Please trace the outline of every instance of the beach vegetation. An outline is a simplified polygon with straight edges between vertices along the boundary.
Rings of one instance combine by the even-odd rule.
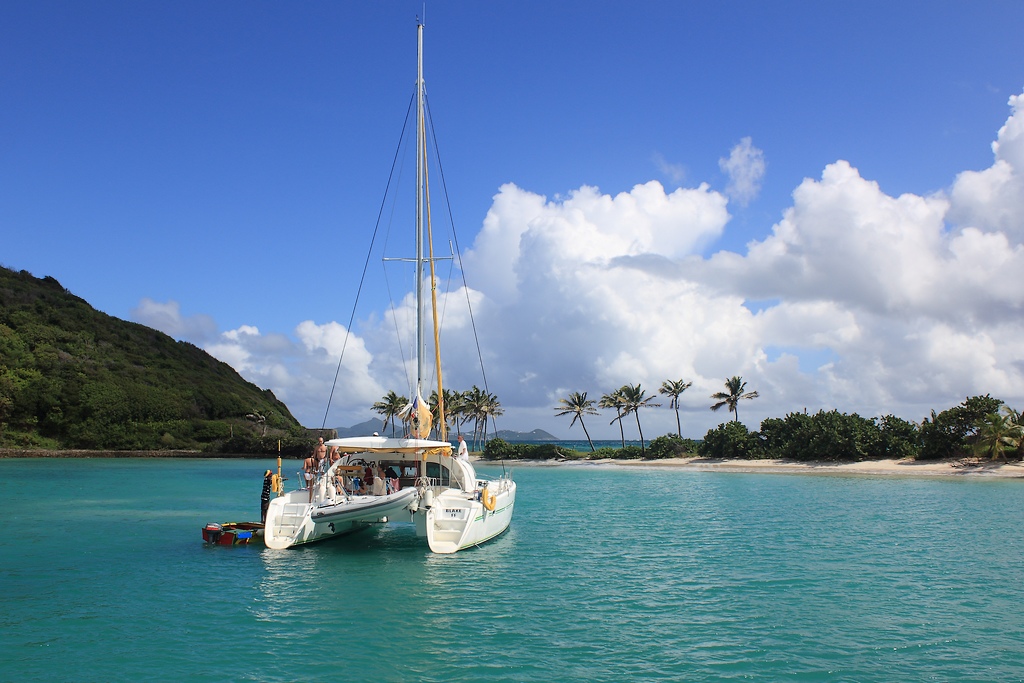
[[[703,458],[724,459],[756,459],[764,456],[760,436],[757,432],[750,432],[744,424],[735,420],[722,424],[707,432],[698,450],[698,455]]]
[[[691,439],[685,439],[676,434],[668,434],[654,438],[651,442],[647,450],[647,457],[650,459],[666,459],[686,457],[697,453],[698,443]]]
[[[677,434],[681,439],[681,424],[679,412],[680,403],[679,400],[682,393],[692,385],[692,381],[688,382],[681,379],[677,380],[665,380],[659,389],[659,393],[670,397],[669,408],[675,411],[677,426]]]
[[[881,430],[874,418],[864,418],[855,413],[845,414],[832,409],[811,415],[805,412],[790,413],[783,419],[769,418],[762,421],[760,432],[764,457],[806,461],[824,460],[853,461],[880,458],[883,452]]]
[[[596,449],[586,427],[583,417],[585,415],[597,415],[598,413],[595,407],[595,400],[587,398],[587,392],[572,392],[565,398],[559,399],[560,406],[555,408],[556,416],[573,415],[570,425],[570,429],[578,420],[586,436],[592,452]]]
[[[938,413],[932,410],[930,418],[925,418],[920,427],[920,448],[917,458],[924,460],[937,460],[963,457],[972,451],[972,444],[978,431],[978,426],[986,416],[998,412],[1003,402],[986,394],[982,396],[967,397],[961,404]]]
[[[616,417],[608,424],[613,424],[617,422],[620,430],[621,447],[625,447],[624,429],[622,422],[623,412],[625,409],[625,401],[620,388],[603,395],[599,401],[598,406],[603,409],[613,409],[616,413]]]
[[[493,438],[487,442],[481,455],[482,459],[491,461],[498,460],[572,460],[581,459],[584,455],[576,451],[551,443],[532,444],[528,443],[512,443],[500,438]]]
[[[640,384],[633,385],[627,384],[622,387],[618,390],[622,398],[624,406],[623,412],[619,419],[627,415],[632,414],[635,416],[641,443],[641,457],[644,457],[646,449],[639,414],[640,409],[648,407],[658,407],[660,404],[653,402],[655,397],[646,395],[646,391],[642,389]],[[630,447],[623,447],[623,451]]]
[[[497,417],[503,414],[504,410],[497,396],[475,385],[471,389],[466,391],[462,394],[460,415],[464,416],[464,421],[472,421],[474,425],[472,440],[472,448],[476,451],[478,442],[487,444],[487,423],[489,418],[492,422]]]
[[[739,421],[738,414],[738,405],[740,400],[749,400],[759,397],[758,391],[745,392],[746,382],[739,376],[734,376],[725,380],[726,392],[717,392],[710,397],[717,401],[711,407],[711,411],[717,411],[724,406],[727,406],[730,412],[734,413],[734,421]]]
[[[395,436],[395,426],[399,415],[408,404],[409,400],[407,397],[398,395],[395,391],[389,390],[381,400],[373,404],[372,410],[382,416],[383,420],[382,430],[386,431],[389,424],[391,425],[392,436]]]
[[[990,460],[1001,459],[1005,461],[1007,453],[1017,453],[1024,443],[1024,426],[1020,421],[1020,414],[1008,406],[1002,406],[1002,413],[991,413],[985,416],[978,422],[976,439],[974,445],[975,454],[982,457],[988,456]]]

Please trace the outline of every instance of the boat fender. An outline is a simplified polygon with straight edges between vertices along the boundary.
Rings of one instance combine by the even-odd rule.
[[[429,489],[425,491],[423,498],[423,503],[425,508],[429,508],[433,505],[434,494],[432,490]]]
[[[274,493],[283,493],[282,477],[278,474],[273,474],[271,482],[271,488]]]
[[[489,511],[494,511],[496,504],[496,496],[486,486],[481,493],[481,501],[485,509]]]

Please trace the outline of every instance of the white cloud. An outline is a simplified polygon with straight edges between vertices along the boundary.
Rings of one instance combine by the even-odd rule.
[[[1018,244],[1024,237],[1024,94],[1012,96],[1009,100],[1013,113],[998,133],[997,139],[992,145],[996,163],[981,172],[965,171],[959,175],[951,190],[952,207],[950,219],[959,225],[975,227],[984,231],[1001,231]]]
[[[213,337],[217,334],[217,325],[213,318],[203,314],[186,317],[182,316],[179,302],[173,301],[160,303],[148,298],[143,298],[137,307],[130,311],[131,318],[136,322],[158,330],[178,339],[187,339],[196,344]]]
[[[709,394],[722,389],[725,377],[740,374],[762,397],[744,404],[740,416],[753,428],[762,418],[804,409],[835,408],[870,416],[893,413],[916,421],[969,395],[989,392],[1020,407],[1024,396],[1024,127],[1024,98],[1011,98],[1012,115],[999,132],[991,168],[959,174],[946,194],[889,196],[845,161],[837,161],[793,190],[793,204],[763,240],[751,242],[745,254],[721,252],[704,259],[701,251],[721,235],[729,220],[726,197],[705,185],[668,192],[654,180],[612,197],[588,186],[551,200],[508,183],[500,189],[464,261],[491,389],[508,411],[500,426],[517,429],[540,427],[568,437],[568,420],[555,419],[553,408],[566,391],[586,391],[595,398],[625,383],[639,383],[652,394],[666,378],[694,381],[682,398],[685,434],[698,437],[724,418],[710,411]],[[205,326],[182,320],[177,305],[144,301],[138,310],[172,330],[197,333],[215,355],[232,363],[248,379],[274,390],[306,424],[319,425],[343,345],[345,352],[337,426],[366,419],[369,405],[389,389],[407,391],[411,305],[407,297],[395,310],[366,319],[352,337],[337,323],[302,322],[290,337],[261,334],[255,327],[242,327],[213,338]],[[447,385],[459,390],[480,383],[465,289],[442,299]],[[736,197],[758,185],[764,160],[747,138],[724,165],[740,182],[729,192]],[[663,407],[642,413],[647,436],[674,430],[674,414]],[[587,422],[595,438],[618,438],[606,414]],[[393,342],[395,327],[404,331],[405,348]]]
[[[744,137],[731,151],[729,157],[719,159],[719,168],[730,177],[726,193],[740,205],[745,206],[759,194],[766,167],[766,163],[763,151],[753,146],[751,137]]]

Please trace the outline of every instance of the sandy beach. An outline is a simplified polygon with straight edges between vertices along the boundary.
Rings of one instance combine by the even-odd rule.
[[[837,475],[951,476],[976,476],[1006,478],[1024,478],[1024,461],[1006,462],[982,460],[971,458],[941,461],[880,460],[845,463],[819,461],[813,462],[801,462],[781,460],[729,460],[692,457],[654,460],[626,460],[614,459],[592,460],[506,460],[505,465],[537,467],[584,467],[607,466],[645,468],[677,468],[707,471],[816,474]],[[79,458],[90,457],[113,458],[153,458],[157,457],[257,459],[272,457],[252,454],[211,454],[187,451],[123,451],[111,452],[76,450],[49,451],[33,450],[0,449],[0,458]],[[480,459],[479,454],[471,454],[472,460],[483,465],[499,463]]]
[[[981,461],[971,458],[947,461],[882,460],[847,463],[823,462],[802,462],[779,460],[725,460],[694,457],[658,460],[594,460],[510,461],[517,465],[546,466],[613,466],[647,468],[677,468],[708,471],[840,475],[945,476],[976,476],[1006,478],[1024,478],[1024,462]]]

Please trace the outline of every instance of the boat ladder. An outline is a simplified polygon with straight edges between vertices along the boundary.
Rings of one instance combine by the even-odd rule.
[[[274,530],[275,536],[291,538],[294,538],[305,520],[309,505],[308,503],[287,503],[282,506],[282,511],[274,526]]]

